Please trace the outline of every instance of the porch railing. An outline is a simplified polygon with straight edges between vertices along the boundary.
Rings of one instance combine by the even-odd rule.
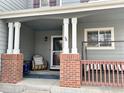
[[[82,69],[82,85],[92,85],[107,86],[124,86],[124,61],[104,61],[98,60],[94,61],[90,60],[83,60],[81,61]]]
[[[124,40],[121,40],[117,41],[107,41],[105,42],[101,41],[97,41],[97,43],[106,44],[110,44],[114,43],[115,46],[114,49],[106,50],[107,49],[101,50],[103,49],[98,50],[88,49],[88,44],[92,43],[96,44],[96,42],[85,42],[85,40],[82,44],[82,56],[81,64],[82,80],[82,85],[92,85],[109,86],[124,86]]]
[[[92,2],[96,2],[107,1],[109,0],[33,0],[33,8],[47,7],[50,6],[61,6],[70,4],[74,4],[77,3],[75,4],[84,3],[88,2],[86,3]]]

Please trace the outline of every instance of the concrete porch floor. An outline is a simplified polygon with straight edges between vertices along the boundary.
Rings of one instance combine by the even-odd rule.
[[[25,75],[24,74],[24,78],[28,78],[37,79],[52,79],[59,80],[60,78],[60,72],[58,71],[42,70],[44,71],[40,70],[42,71],[30,71],[30,73]]]
[[[59,80],[57,79],[44,79],[40,78],[42,79],[25,78],[23,80],[16,84],[10,84],[0,83],[0,91],[2,91],[4,93],[124,93],[124,89],[123,87],[121,88],[115,87],[111,87],[95,86],[83,86],[80,88],[70,88],[60,87],[59,84]],[[40,74],[38,73],[43,74],[53,74],[51,75],[56,74],[54,75],[59,74],[59,72],[49,71],[44,71],[42,72],[38,71],[34,72],[34,71],[30,73]]]
[[[28,78],[24,78],[23,81],[20,82],[15,85],[24,85],[28,86],[41,87],[45,87],[43,88],[47,87],[46,88],[54,86],[59,86],[59,80],[51,79],[36,79]]]
[[[39,71],[32,71],[29,73],[34,74],[41,74],[54,75],[59,75],[59,71],[55,71],[45,70],[41,71],[43,70]]]

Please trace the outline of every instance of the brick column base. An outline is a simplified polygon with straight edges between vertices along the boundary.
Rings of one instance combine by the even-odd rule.
[[[78,54],[61,54],[60,57],[60,86],[63,87],[68,87],[79,88],[81,85],[81,68],[80,59],[80,55]]]
[[[2,70],[1,79],[2,83],[16,83],[22,80],[23,78],[23,54],[2,54],[1,58],[2,56]]]

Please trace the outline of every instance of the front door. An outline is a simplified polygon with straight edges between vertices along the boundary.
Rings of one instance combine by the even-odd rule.
[[[60,67],[60,54],[62,51],[62,36],[52,36],[51,39],[51,67],[49,68],[54,69],[59,69]]]

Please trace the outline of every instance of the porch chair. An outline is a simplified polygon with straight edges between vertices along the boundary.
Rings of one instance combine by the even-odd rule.
[[[35,55],[34,57],[33,55],[32,66],[32,70],[47,70],[48,66],[48,62],[40,55]]]

